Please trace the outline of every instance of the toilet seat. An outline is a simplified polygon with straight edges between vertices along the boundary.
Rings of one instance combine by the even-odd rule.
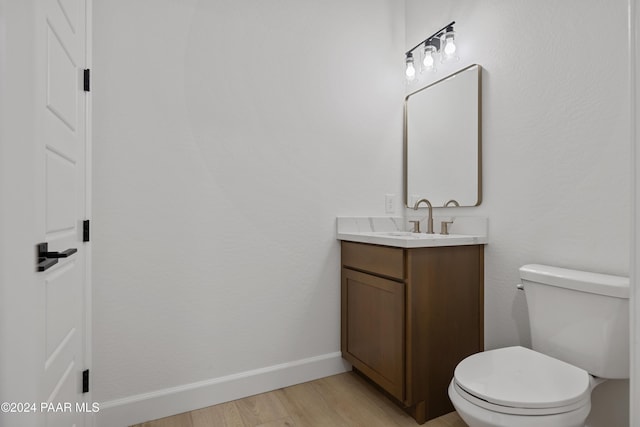
[[[568,413],[590,405],[590,395],[584,399],[569,405],[560,407],[542,408],[529,408],[511,407],[494,404],[478,398],[462,389],[454,380],[451,384],[457,395],[471,404],[484,409],[492,413],[499,413],[520,416],[535,416],[554,415]]]
[[[572,411],[590,403],[590,376],[586,371],[564,362],[526,348],[517,346],[498,349],[475,354],[464,359],[455,369],[453,384],[456,391],[459,395],[473,404],[495,412],[522,415],[549,415]]]
[[[464,397],[457,391],[462,390],[454,388],[454,381],[452,381],[448,389],[448,394],[454,407],[467,425],[471,427],[580,427],[584,427],[586,419],[591,409],[590,399],[587,400],[584,406],[572,411],[555,414],[540,415],[514,414],[503,413],[493,410],[486,409],[471,402]]]

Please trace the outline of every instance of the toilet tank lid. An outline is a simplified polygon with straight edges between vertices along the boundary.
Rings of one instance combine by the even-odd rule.
[[[579,291],[619,298],[629,299],[629,279],[626,277],[574,270],[538,264],[528,264],[520,268],[520,279],[534,282]]]

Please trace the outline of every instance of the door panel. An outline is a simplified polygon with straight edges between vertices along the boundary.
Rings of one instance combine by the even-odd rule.
[[[86,65],[86,0],[38,0],[42,13],[38,22],[42,38],[39,51],[43,66],[42,74],[43,84],[39,96],[43,127],[41,137],[43,189],[40,205],[45,237],[50,252],[60,252],[74,247],[78,251],[68,258],[61,258],[55,266],[41,273],[44,328],[42,336],[44,353],[42,359],[42,401],[70,406],[68,410],[46,413],[46,426],[65,427],[85,426],[85,414],[76,411],[76,403],[85,402],[87,396],[82,394],[82,371],[89,366],[84,352],[88,332],[85,321],[87,315],[86,298],[86,244],[82,242],[81,223],[86,217],[87,164],[86,97],[83,91],[82,72]]]
[[[77,82],[76,65],[71,55],[72,47],[69,42],[66,45],[48,20],[47,25],[47,48],[48,54],[47,63],[48,67],[47,94],[47,108],[65,125],[72,131],[75,131],[77,126],[77,95],[75,92]]]
[[[81,268],[77,266],[76,260],[68,260],[66,264],[58,268],[48,276],[45,281],[46,303],[46,332],[45,336],[46,346],[46,366],[50,364],[50,360],[54,357],[54,353],[64,344],[68,344],[69,338],[73,336],[77,326],[76,321],[81,312],[78,304],[70,304],[71,301],[79,301],[82,296],[82,291],[81,287],[75,286],[69,286],[70,283],[81,283],[80,278],[76,277]]]
[[[75,33],[79,13],[78,0],[58,0],[59,5],[62,12],[72,32]]]
[[[47,413],[46,422],[47,427],[67,427],[71,426],[78,427],[82,425],[82,416],[76,412],[75,404],[77,392],[77,379],[75,373],[78,370],[76,365],[75,360],[71,360],[52,392],[47,401],[57,405],[60,404],[71,403],[72,407],[70,411],[54,412]]]
[[[47,233],[66,231],[73,231],[77,221],[77,198],[78,196],[76,187],[77,173],[77,166],[75,161],[63,157],[47,148],[46,159],[46,229]]]

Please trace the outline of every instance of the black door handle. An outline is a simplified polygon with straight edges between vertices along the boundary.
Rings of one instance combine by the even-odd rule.
[[[37,271],[40,272],[45,271],[49,268],[58,263],[58,259],[52,258],[49,259],[45,258],[39,258],[39,262],[37,264]]]
[[[58,262],[58,258],[66,258],[73,254],[77,252],[77,248],[70,248],[64,251],[60,252],[48,252],[48,243],[41,243],[37,245],[37,271],[41,272],[46,270],[54,265]]]
[[[66,258],[73,254],[77,252],[77,248],[71,248],[61,252],[45,252],[44,255],[45,258]]]

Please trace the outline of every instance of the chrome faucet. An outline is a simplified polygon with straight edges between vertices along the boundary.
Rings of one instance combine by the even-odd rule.
[[[448,201],[442,206],[444,207],[448,207],[450,203],[457,207],[460,207],[459,203],[454,199],[452,199]]]
[[[429,234],[434,234],[433,227],[433,217],[432,210],[433,208],[431,202],[425,198],[419,200],[415,203],[413,208],[414,210],[418,210],[419,205],[423,202],[427,204],[428,210],[427,229],[426,233]]]

